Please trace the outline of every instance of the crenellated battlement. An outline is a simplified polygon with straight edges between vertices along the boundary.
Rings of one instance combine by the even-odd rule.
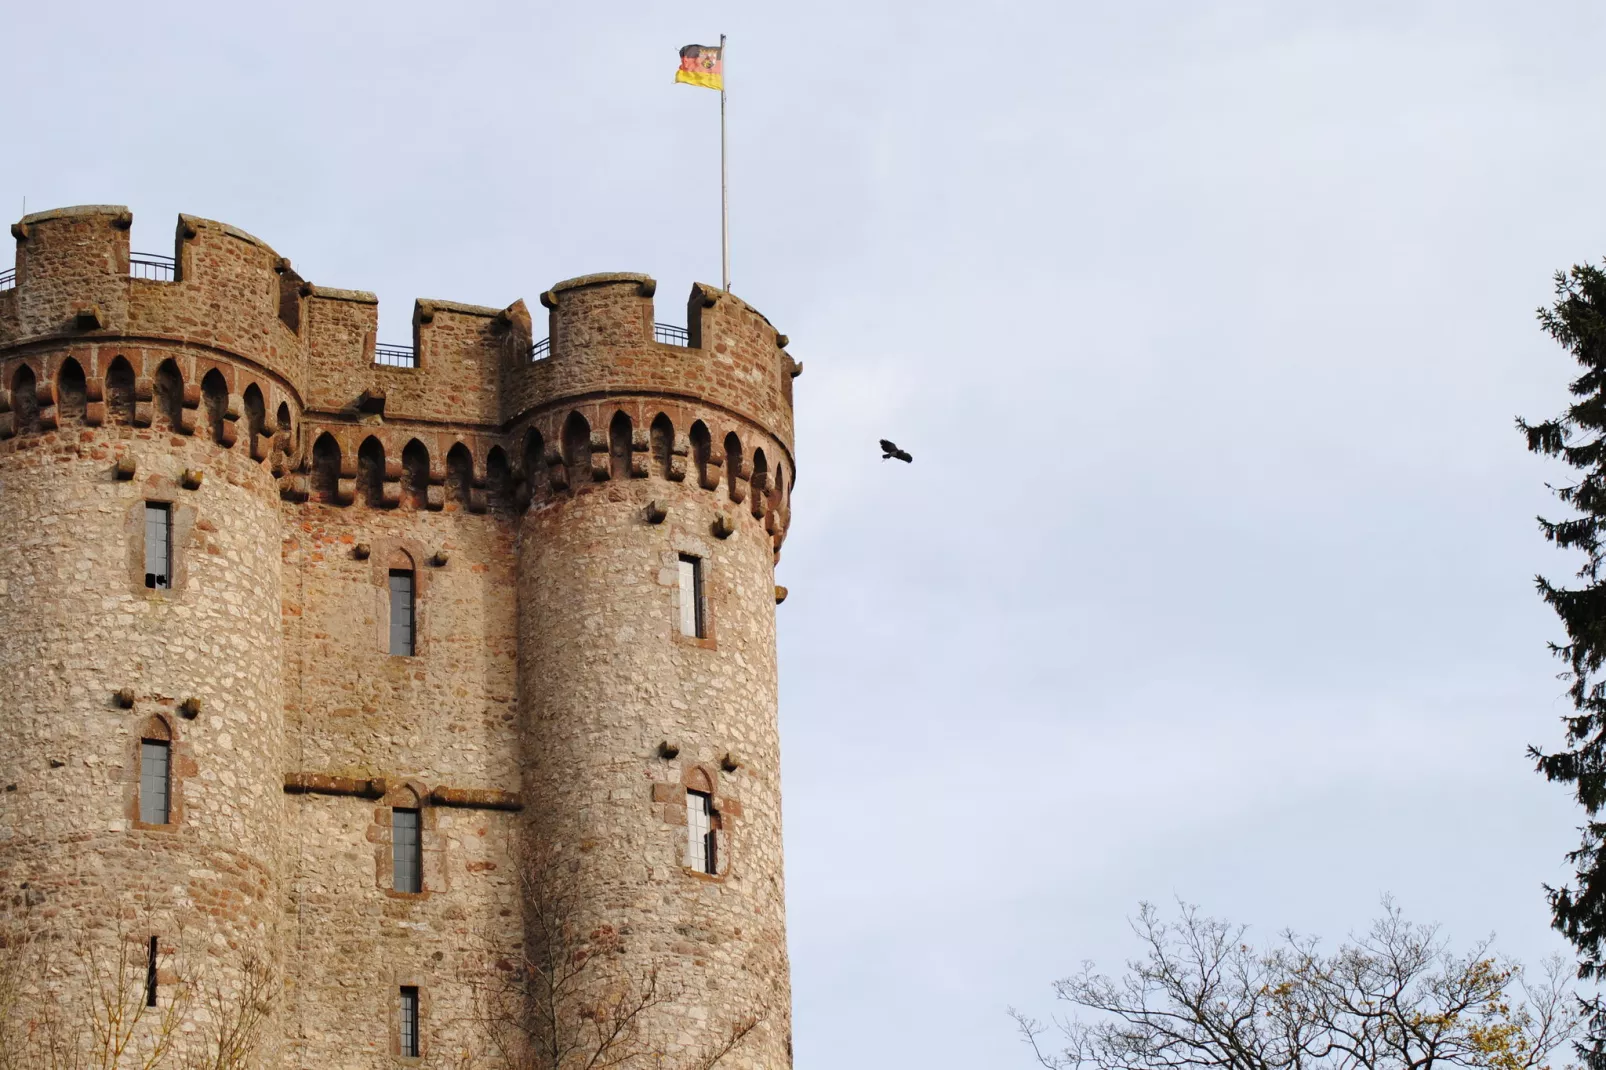
[[[312,283],[264,241],[228,224],[186,215],[178,217],[170,270],[144,271],[128,240],[133,214],[122,206],[85,206],[31,214],[11,227],[16,244],[14,285],[0,292],[0,359],[58,345],[151,342],[228,360],[274,380],[293,400],[293,408],[353,422],[405,419],[487,431],[506,429],[548,407],[611,392],[707,402],[765,429],[791,452],[791,379],[800,368],[785,351],[787,339],[761,314],[731,294],[698,283],[688,299],[685,330],[655,328],[655,280],[641,274],[595,274],[559,282],[540,295],[547,321],[540,332],[523,300],[496,308],[439,299],[416,300],[409,347],[380,347],[376,295]],[[15,368],[6,370],[0,389],[10,389]]]
[[[122,206],[85,206],[31,214],[11,228],[17,244],[14,286],[0,292],[0,437],[13,451],[57,429],[124,425],[208,437],[225,450],[237,444],[271,469],[286,501],[479,512],[542,505],[611,479],[687,479],[753,516],[779,544],[785,533],[792,468],[792,378],[801,370],[769,319],[730,293],[696,283],[687,299],[685,329],[656,322],[654,278],[636,273],[594,274],[561,281],[540,294],[546,322],[538,326],[522,299],[500,308],[432,298],[415,301],[410,346],[380,347],[377,295],[309,282],[267,243],[231,225],[188,215],[178,217],[171,266],[145,267],[128,242],[133,214]]]

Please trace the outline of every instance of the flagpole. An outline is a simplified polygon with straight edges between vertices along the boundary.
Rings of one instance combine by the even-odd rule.
[[[726,60],[726,35],[722,33],[720,39],[721,79],[720,84],[721,154],[721,195],[722,209],[721,232],[722,256],[722,289],[728,292],[730,288],[730,267],[728,213],[728,183],[726,133],[726,104],[725,81],[728,71]]]

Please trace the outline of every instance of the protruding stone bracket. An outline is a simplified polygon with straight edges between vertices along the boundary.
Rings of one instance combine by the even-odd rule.
[[[679,756],[681,748],[678,742],[668,740],[664,740],[659,743],[656,749],[657,756],[664,760],[673,760]]]
[[[775,585],[774,590],[774,597],[776,606],[782,604],[786,599],[789,593],[787,587],[779,585]]]
[[[383,416],[385,410],[386,398],[386,391],[379,387],[370,387],[362,391],[357,400],[356,407],[358,411],[367,414]]]
[[[119,707],[125,709],[130,709],[134,707],[136,698],[134,690],[128,687],[124,687],[114,693],[114,700]]]
[[[599,430],[593,430],[590,436],[589,444],[591,477],[594,483],[608,480],[611,476],[610,444],[606,432]]]
[[[18,222],[12,224],[10,229],[12,235],[16,241],[21,242],[28,240],[29,236],[29,229],[25,223]]]
[[[800,377],[803,373],[804,367],[803,363],[789,358],[790,362],[788,369],[789,377],[794,378]]]
[[[542,305],[549,310],[556,309],[558,302],[558,297],[555,291],[549,290],[540,294],[539,300]]]
[[[279,481],[280,495],[282,500],[298,503],[307,501],[310,495],[306,475],[301,473],[288,473],[281,477]]]
[[[727,538],[735,532],[735,526],[731,517],[724,512],[717,514],[712,524],[712,532],[714,536],[722,540]]]
[[[733,752],[726,752],[720,760],[720,767],[723,772],[729,773],[733,773],[742,767],[743,763],[741,759]]]
[[[367,560],[371,555],[372,549],[370,544],[365,542],[359,542],[353,548],[353,557],[358,560]]]
[[[182,473],[180,481],[185,490],[198,490],[204,481],[204,473],[201,469],[185,468]]]
[[[785,349],[789,344],[790,340],[788,335],[777,332],[776,337],[776,345],[778,349]]]
[[[114,469],[115,478],[121,481],[133,480],[138,466],[136,460],[132,455],[124,454],[117,459]]]
[[[669,511],[668,503],[655,499],[648,502],[644,511],[645,520],[650,524],[660,524],[667,518]]]
[[[434,552],[428,561],[432,566],[438,568],[444,567],[448,564],[449,558],[449,550],[442,548]]]
[[[198,717],[202,709],[202,699],[193,696],[185,699],[180,703],[179,710],[182,716],[189,720],[193,720]]]

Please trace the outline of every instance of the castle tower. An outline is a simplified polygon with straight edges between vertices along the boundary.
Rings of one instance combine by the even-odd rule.
[[[0,673],[5,685],[0,771],[0,906],[11,931],[48,932],[49,941],[32,949],[75,977],[90,966],[137,1006],[145,983],[162,999],[181,976],[203,976],[216,991],[237,992],[252,966],[277,970],[283,821],[279,513],[275,480],[245,445],[247,390],[259,415],[270,400],[298,406],[289,367],[272,345],[278,321],[271,251],[238,230],[182,219],[175,261],[158,264],[167,282],[131,275],[127,210],[94,206],[30,215],[11,229],[18,242],[14,285],[0,294]],[[69,1017],[92,991],[80,977],[39,995]]]
[[[526,740],[526,787],[536,839],[552,850],[582,891],[583,931],[614,934],[639,992],[651,975],[668,1001],[650,1011],[645,1032],[677,1062],[716,1048],[754,1022],[757,1028],[722,1066],[765,1068],[790,1066],[779,782],[774,563],[784,527],[792,461],[791,362],[769,321],[730,294],[700,286],[692,292],[685,337],[654,327],[652,279],[615,273],[568,280],[542,295],[550,320],[550,355],[527,368],[519,423],[521,476],[532,503],[519,523],[520,697]]]
[[[135,965],[165,1010],[192,981],[238,1005],[257,978],[270,977],[271,1011],[253,1047],[253,1066],[390,1068],[398,1058],[497,1068],[507,1039],[543,1035],[536,1018],[558,1010],[581,1035],[607,1014],[632,1013],[618,1049],[685,1066],[727,1047],[719,1067],[769,1070],[790,1065],[790,1014],[782,882],[774,570],[791,512],[793,360],[770,322],[728,292],[694,286],[684,328],[655,323],[652,279],[626,274],[574,278],[541,294],[548,330],[538,341],[527,309],[418,300],[410,346],[380,346],[374,295],[308,283],[264,243],[228,225],[181,215],[172,258],[131,253],[127,209],[99,206],[36,214],[15,225],[16,270],[0,280],[0,656],[8,696],[0,730],[0,940],[33,931]],[[563,962],[564,991],[544,1004],[535,972]],[[32,1023],[51,997],[49,971],[31,979]],[[152,936],[163,958],[145,977]]]

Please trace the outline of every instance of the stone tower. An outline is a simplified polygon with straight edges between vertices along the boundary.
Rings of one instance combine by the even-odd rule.
[[[127,209],[89,206],[30,215],[14,226],[17,266],[0,280],[0,667],[7,688],[0,757],[0,937],[56,950],[13,1018],[73,1030],[84,1012],[60,991],[70,970],[119,963],[160,1011],[191,997],[189,1042],[208,1032],[200,991],[236,998],[267,976],[273,998],[252,1057],[258,1067],[503,1066],[499,1042],[529,1035],[548,1010],[574,1019],[563,1038],[582,1044],[608,1015],[631,1014],[616,1054],[660,1055],[668,1068],[729,1048],[719,1067],[768,1070],[791,1065],[780,811],[774,568],[790,515],[793,361],[769,321],[728,292],[694,286],[684,327],[655,323],[653,279],[623,273],[572,278],[541,294],[547,329],[538,333],[522,300],[502,309],[418,300],[410,346],[378,345],[374,295],[310,284],[262,242],[231,226],[181,215],[172,257],[131,253]],[[148,1042],[163,1018],[153,1009],[134,1028]]]

